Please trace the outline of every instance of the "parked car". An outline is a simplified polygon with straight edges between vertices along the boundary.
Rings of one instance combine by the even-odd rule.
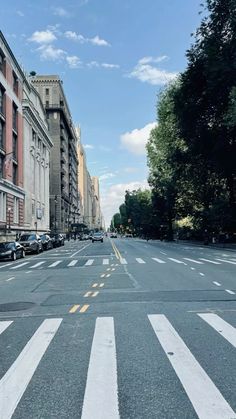
[[[0,243],[0,259],[10,259],[14,261],[15,260],[18,258],[24,258],[25,256],[25,250],[23,246],[19,243],[14,241],[12,242],[8,242]]]
[[[42,241],[43,250],[48,250],[53,248],[53,245],[52,240],[50,236],[46,234],[41,235],[40,237]]]
[[[95,232],[92,236],[92,243],[96,241],[100,241],[103,242],[103,233],[99,232]]]
[[[42,241],[39,235],[37,234],[25,234],[21,236],[19,243],[24,247],[26,253],[41,253],[39,252],[44,250],[43,249]]]
[[[51,232],[50,237],[52,240],[53,247],[55,247],[64,246],[64,242],[65,240],[63,235],[59,233],[52,233]]]

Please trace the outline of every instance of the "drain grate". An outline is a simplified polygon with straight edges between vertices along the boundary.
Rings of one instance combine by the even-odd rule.
[[[0,304],[0,312],[17,311],[25,310],[29,309],[35,305],[35,303],[29,302],[16,302],[12,303],[8,303]]]

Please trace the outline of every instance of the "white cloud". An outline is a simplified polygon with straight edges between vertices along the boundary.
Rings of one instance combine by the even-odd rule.
[[[84,147],[82,148],[87,149],[94,149],[94,146],[90,144],[86,144],[82,146]]]
[[[67,55],[66,60],[68,64],[71,69],[75,69],[81,67],[82,65],[82,63],[79,57],[77,56],[68,56]]]
[[[40,51],[40,57],[42,60],[46,60],[57,61],[65,58],[66,52],[63,50],[59,48],[55,48],[54,46],[50,45],[42,45],[36,50]]]
[[[29,41],[34,42],[41,44],[47,44],[52,42],[57,39],[55,35],[51,30],[48,29],[44,31],[35,31],[31,36],[29,39]]]
[[[16,13],[21,17],[24,17],[25,15],[22,11],[18,10],[17,11]]]
[[[105,68],[110,69],[119,68],[120,66],[116,64],[104,63],[102,63],[101,66]]]
[[[64,17],[70,17],[71,15],[68,11],[61,7],[56,7],[52,10],[54,10],[54,13],[53,14],[57,16]]]
[[[96,67],[96,68],[100,66],[98,62],[96,61],[92,61],[88,63],[87,62],[87,66],[90,68],[92,68]]]
[[[101,46],[110,46],[110,45],[106,40],[102,39],[97,35],[95,37],[91,38],[87,38],[80,34],[75,33],[77,32],[71,31],[66,31],[64,34],[64,36],[68,39],[84,44],[85,43],[90,43],[94,45]]]
[[[127,190],[136,190],[140,188],[143,189],[150,188],[146,180],[141,181],[135,181],[128,183],[113,184],[101,192],[101,204],[103,215],[105,219],[106,227],[109,227],[112,217],[115,213],[119,212],[119,206],[124,202],[125,192]]]
[[[116,174],[109,172],[111,173],[104,173],[103,175],[99,176],[99,180],[102,181],[112,178],[116,176]]]
[[[124,148],[131,152],[131,153],[139,155],[145,155],[146,151],[145,147],[149,138],[150,134],[150,131],[156,126],[155,122],[147,124],[144,128],[138,129],[134,129],[133,131],[124,133],[120,138],[122,146],[122,148]]]
[[[173,80],[177,77],[177,73],[169,72],[165,70],[153,65],[153,64],[160,63],[169,57],[166,56],[159,57],[144,57],[139,60],[137,65],[134,68],[128,75],[129,78],[135,78],[143,82],[146,82],[153,85],[163,85]]]

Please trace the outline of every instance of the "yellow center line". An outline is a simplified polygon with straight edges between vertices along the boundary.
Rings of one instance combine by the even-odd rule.
[[[82,313],[86,312],[89,307],[89,305],[83,305],[79,312]]]
[[[72,307],[69,311],[69,313],[75,313],[78,309],[80,306],[81,305],[76,305],[72,306]]]

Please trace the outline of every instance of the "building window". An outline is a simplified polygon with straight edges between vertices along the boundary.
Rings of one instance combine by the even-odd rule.
[[[49,88],[46,88],[45,90],[45,94],[48,95],[49,95]]]
[[[32,216],[35,216],[35,200],[32,200]]]
[[[16,132],[17,130],[17,118],[18,114],[17,110],[17,106],[13,103],[12,110],[12,118],[13,128]]]
[[[0,191],[0,220],[2,221],[6,221],[6,193]]]
[[[18,95],[18,80],[17,76],[13,71],[12,75],[13,73],[13,90],[16,95]]]
[[[0,179],[4,177],[4,155],[3,157],[0,153]]]
[[[50,101],[46,100],[46,105],[44,106],[49,107],[49,102]]]
[[[5,126],[4,122],[0,119],[0,149],[4,150],[5,146],[5,140],[4,135],[5,137],[4,133],[5,135]]]
[[[16,224],[20,223],[19,222],[19,199],[15,197],[14,196],[13,207],[13,222]]]
[[[12,180],[15,185],[17,185],[18,181],[18,170],[17,165],[13,163],[12,168]]]
[[[0,113],[3,115],[5,115],[5,92],[4,88],[0,85]]]
[[[17,159],[17,155],[18,153],[17,154],[18,145],[17,136],[14,132],[13,134],[12,142],[13,156],[13,157],[16,161]]]
[[[5,57],[2,51],[0,49],[0,70],[5,76]]]

